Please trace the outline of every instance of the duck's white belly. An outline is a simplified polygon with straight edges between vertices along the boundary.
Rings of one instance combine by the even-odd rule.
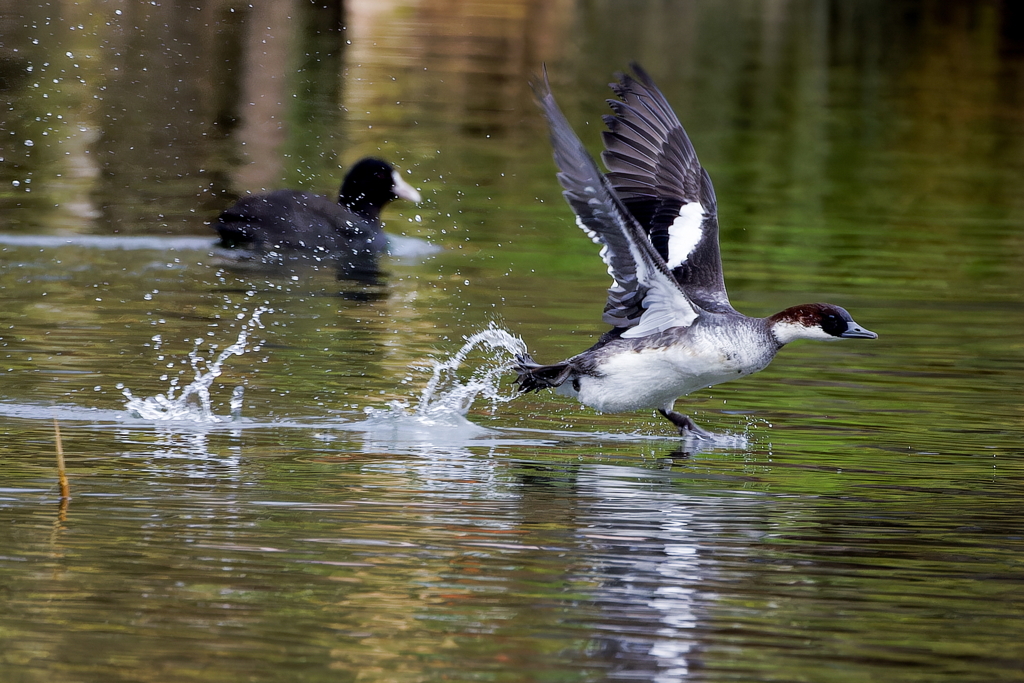
[[[580,402],[602,412],[615,413],[647,408],[663,408],[680,396],[758,371],[768,364],[770,357],[758,358],[735,349],[723,350],[720,345],[679,345],[639,350],[626,349],[604,358],[600,368],[601,376],[579,376],[579,392],[571,391]]]

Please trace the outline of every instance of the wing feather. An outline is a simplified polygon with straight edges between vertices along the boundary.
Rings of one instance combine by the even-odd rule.
[[[666,262],[672,264],[672,275],[695,304],[707,310],[724,311],[732,309],[727,296],[721,264],[716,200],[710,177],[700,165],[691,142],[667,100],[644,70],[634,62],[632,66],[635,76],[620,73],[618,82],[610,86],[619,99],[607,101],[615,114],[603,117],[609,130],[603,134],[606,148],[602,158],[609,171],[607,178],[624,205],[642,226],[657,251]],[[696,203],[701,207],[700,220],[695,222],[687,206]],[[679,252],[689,247],[685,255]]]
[[[578,225],[596,242],[602,245],[601,254],[613,279],[604,316],[605,321],[618,327],[629,327],[621,336],[628,337],[644,336],[675,327],[686,327],[693,323],[700,311],[692,304],[667,267],[665,261],[653,247],[644,230],[622,202],[570,126],[555,101],[545,74],[544,80],[533,82],[535,93],[548,121],[556,165],[559,170],[557,177],[564,190],[563,195],[576,214]]]

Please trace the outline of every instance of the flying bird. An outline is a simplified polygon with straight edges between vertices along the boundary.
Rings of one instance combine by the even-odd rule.
[[[621,73],[611,87],[618,99],[607,100],[614,114],[606,115],[602,159],[610,172],[603,175],[557,106],[546,76],[532,85],[548,122],[559,184],[580,228],[601,247],[600,254],[612,278],[602,320],[612,326],[589,350],[552,365],[537,364],[529,354],[517,356],[517,382],[523,392],[552,388],[606,414],[654,408],[686,435],[711,436],[688,416],[673,410],[678,397],[763,370],[785,344],[798,340],[876,339],[878,335],[858,325],[844,308],[828,303],[800,304],[764,318],[748,317],[733,309],[726,292],[720,255],[716,197],[709,174],[701,167],[690,140],[668,102],[649,75],[635,62],[632,75]]]

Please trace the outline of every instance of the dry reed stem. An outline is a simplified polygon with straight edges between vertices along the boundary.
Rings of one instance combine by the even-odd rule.
[[[56,417],[53,418],[55,432],[57,461],[59,480],[62,501],[70,498],[69,484],[67,479],[62,442],[58,421]]]

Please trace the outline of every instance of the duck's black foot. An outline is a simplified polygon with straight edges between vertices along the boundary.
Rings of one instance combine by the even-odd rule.
[[[681,435],[692,435],[702,439],[706,439],[711,438],[712,434],[698,426],[689,416],[673,411],[667,411],[663,409],[659,409],[659,413],[674,424],[679,430]]]
[[[539,391],[543,389],[558,387],[568,379],[572,369],[566,362],[553,365],[541,365],[535,362],[530,355],[525,353],[516,356],[516,362],[513,368],[517,373],[516,381],[519,385],[522,392]]]

